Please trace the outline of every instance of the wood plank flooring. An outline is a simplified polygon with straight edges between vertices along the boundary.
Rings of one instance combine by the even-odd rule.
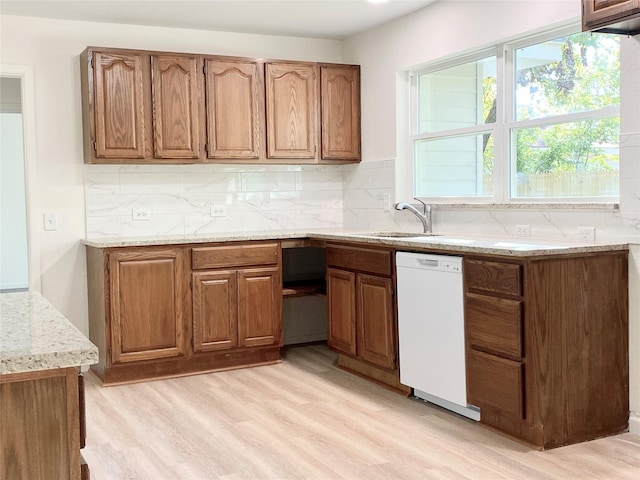
[[[322,345],[287,348],[282,364],[111,387],[100,387],[95,377],[86,374],[87,442],[83,454],[90,467],[92,480],[118,479],[191,480],[217,479],[232,480],[257,479],[409,479],[450,480],[577,479],[640,480],[640,435],[625,434],[543,452],[532,450],[481,427],[476,423],[417,400],[409,399],[334,367],[335,355]]]

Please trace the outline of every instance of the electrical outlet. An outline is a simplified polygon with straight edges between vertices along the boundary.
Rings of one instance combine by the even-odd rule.
[[[383,201],[384,205],[383,207],[385,212],[387,212],[391,211],[391,204],[390,193],[384,193],[384,196]]]
[[[530,229],[530,225],[516,225],[516,232],[517,236],[522,237],[529,237],[531,233]]]
[[[48,213],[44,213],[44,230],[47,231],[53,231],[57,230],[57,220],[56,215],[55,213],[47,212]]]
[[[224,206],[211,206],[210,209],[210,216],[213,217],[226,217],[227,215],[226,207]]]
[[[146,221],[150,220],[151,216],[151,212],[149,208],[133,208],[132,211],[132,219],[135,221]]]
[[[595,241],[595,227],[578,227],[578,238],[579,240],[588,241]]]

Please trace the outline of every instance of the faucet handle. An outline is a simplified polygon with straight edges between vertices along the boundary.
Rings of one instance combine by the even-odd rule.
[[[414,199],[421,203],[423,206],[423,212],[426,217],[427,213],[431,211],[431,205],[421,200],[420,198],[414,197]]]

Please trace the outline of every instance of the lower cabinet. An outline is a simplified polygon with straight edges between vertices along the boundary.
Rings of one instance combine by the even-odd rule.
[[[571,444],[625,431],[628,425],[628,289],[626,252],[609,252],[599,254],[508,259],[466,256],[464,261],[467,383],[468,402],[481,409],[481,423],[542,449]]]
[[[2,402],[0,415],[0,479],[60,479],[81,480],[88,479],[89,468],[86,464],[82,465],[80,450],[84,445],[84,412],[82,408],[83,390],[82,378],[77,367],[0,375],[0,398]]]
[[[100,359],[92,368],[104,384],[110,384],[276,362],[280,361],[279,348],[281,340],[282,302],[280,247],[279,243],[206,244],[195,247],[184,245],[157,247],[97,248],[87,247],[89,298],[89,338],[99,347]]]
[[[327,276],[328,334],[328,346],[339,354],[338,364],[343,367],[404,391],[408,390],[399,383],[399,376],[397,368],[397,337],[393,266],[393,251],[389,249],[378,249],[338,244],[329,244],[326,249]]]

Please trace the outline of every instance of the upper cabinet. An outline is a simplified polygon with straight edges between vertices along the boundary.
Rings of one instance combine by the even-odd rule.
[[[81,56],[81,62],[85,163],[194,163],[199,162],[288,164],[360,162],[360,83],[358,66],[301,62],[273,61],[236,57],[209,56],[88,47]]]
[[[145,136],[147,125],[145,114],[148,107],[145,104],[143,81],[145,75],[143,55],[127,54],[115,54],[104,52],[95,52],[89,73],[89,87],[92,101],[89,105],[92,121],[90,127],[92,158],[99,159],[144,159],[146,155],[147,143]]]
[[[198,159],[200,155],[200,131],[201,127],[200,112],[201,101],[200,96],[201,88],[199,84],[201,80],[201,60],[195,56],[167,55],[155,55],[151,57],[152,73],[152,84],[154,149],[154,157],[162,159]]]
[[[266,63],[266,102],[268,139],[267,144],[267,158],[289,158],[312,159],[316,158],[318,133],[317,129],[318,105],[317,98],[317,66],[313,64],[283,63]]]
[[[322,154],[322,160],[349,160],[360,161],[360,66],[325,65],[321,67],[321,82]]]
[[[222,57],[205,59],[205,95],[207,126],[207,159],[240,159],[257,160],[264,156],[265,145],[264,136],[264,89],[262,65],[256,61],[228,60]]]
[[[583,31],[590,30],[596,30],[603,33],[614,33],[630,35],[635,35],[640,33],[640,0],[582,0],[582,19]]]

